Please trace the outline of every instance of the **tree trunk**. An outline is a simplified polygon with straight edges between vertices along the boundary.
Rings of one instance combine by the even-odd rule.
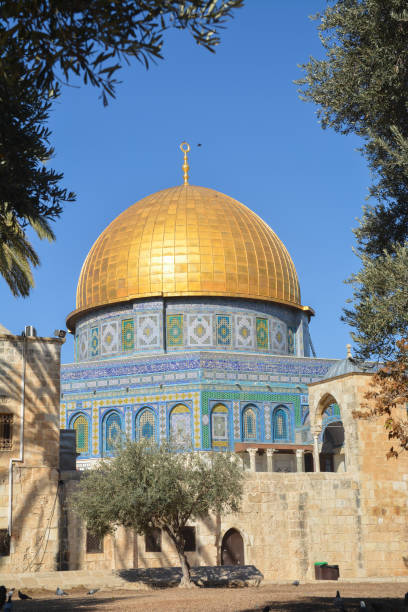
[[[190,566],[187,559],[184,549],[184,541],[182,537],[180,538],[179,534],[172,533],[174,532],[166,526],[165,529],[173,542],[176,548],[179,557],[182,574],[182,578],[179,587],[184,588],[192,588],[196,586],[191,580]]]
[[[179,587],[184,588],[190,588],[195,587],[195,584],[191,581],[191,577],[190,566],[187,559],[185,552],[178,547],[177,546],[177,551],[179,556],[182,573],[182,578]]]

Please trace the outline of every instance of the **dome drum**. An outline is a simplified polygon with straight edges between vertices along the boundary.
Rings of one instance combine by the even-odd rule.
[[[306,314],[274,303],[239,299],[213,298],[179,298],[140,300],[127,304],[111,305],[81,316],[76,327],[76,362],[130,357],[150,353],[204,350],[283,355],[309,356],[310,350]]]

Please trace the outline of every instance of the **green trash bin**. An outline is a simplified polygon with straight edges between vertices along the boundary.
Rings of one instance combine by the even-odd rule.
[[[315,566],[315,580],[338,580],[339,576],[339,569],[338,565],[330,565],[326,562],[317,562],[313,565]]]
[[[324,576],[324,568],[328,566],[328,562],[316,562],[314,563],[315,571],[315,579],[318,580],[322,580],[326,579]]]

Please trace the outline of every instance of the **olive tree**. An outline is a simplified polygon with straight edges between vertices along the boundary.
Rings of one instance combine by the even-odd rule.
[[[86,523],[89,530],[100,536],[111,533],[120,525],[131,529],[142,535],[152,528],[160,528],[167,534],[177,550],[182,571],[181,586],[192,586],[189,564],[185,552],[184,529],[188,522],[205,518],[212,512],[222,514],[238,511],[242,495],[243,471],[237,456],[226,452],[205,452],[182,451],[167,443],[157,445],[143,440],[138,442],[127,441],[117,448],[114,458],[101,461],[96,468],[83,475],[73,502],[75,510]]]

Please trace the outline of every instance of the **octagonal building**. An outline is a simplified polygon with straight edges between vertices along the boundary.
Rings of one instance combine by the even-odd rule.
[[[259,470],[267,470],[266,450],[273,449],[275,470],[296,471],[295,450],[301,452],[306,468],[311,457],[311,435],[308,417],[307,383],[322,379],[334,361],[314,357],[308,326],[313,310],[302,304],[299,283],[295,267],[286,247],[270,227],[244,204],[213,189],[189,185],[185,175],[185,184],[154,193],[127,208],[104,230],[89,251],[79,276],[75,310],[68,315],[67,327],[75,336],[75,362],[62,367],[61,427],[75,429],[77,433],[78,468],[85,468],[100,457],[111,454],[115,439],[122,432],[134,439],[145,437],[159,440],[180,436],[189,439],[195,450],[234,450]]]

